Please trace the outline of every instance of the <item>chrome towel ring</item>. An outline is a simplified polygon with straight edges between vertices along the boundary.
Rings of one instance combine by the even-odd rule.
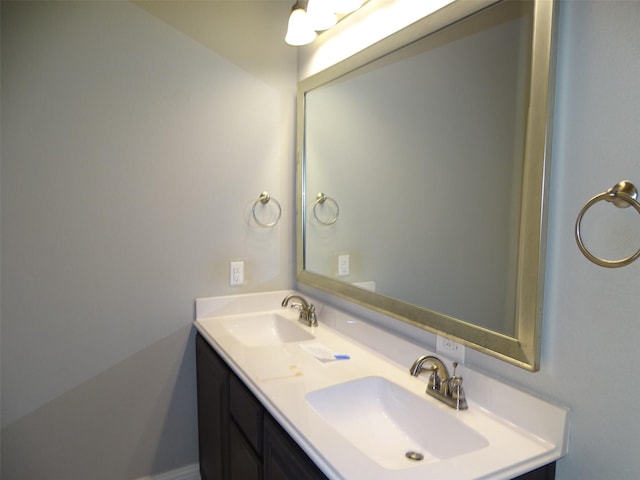
[[[273,197],[270,196],[268,192],[265,191],[260,194],[258,198],[253,205],[252,210],[252,214],[255,221],[260,227],[270,228],[276,225],[281,218],[282,210],[280,203]],[[260,205],[266,206],[270,201],[273,201],[277,208],[277,214],[275,220],[268,222],[264,222],[259,219],[256,213],[256,208]]]
[[[335,199],[328,197],[325,193],[321,192],[317,194],[315,202],[313,208],[313,212],[314,216],[318,222],[324,225],[330,225],[335,224],[337,220],[339,215],[339,207]],[[322,220],[318,215],[317,209],[319,205],[323,205],[327,202],[332,203],[335,209],[335,214],[328,220]]]
[[[632,205],[640,215],[640,204],[637,199],[638,195],[637,189],[631,182],[625,181],[621,181],[610,189],[591,198],[584,206],[579,213],[575,225],[575,237],[578,247],[585,257],[595,264],[603,267],[612,268],[622,267],[628,265],[640,257],[640,247],[635,253],[628,257],[618,260],[609,260],[603,259],[594,255],[587,249],[582,240],[581,229],[582,218],[588,209],[595,204],[603,200],[612,203],[619,208],[626,208]]]

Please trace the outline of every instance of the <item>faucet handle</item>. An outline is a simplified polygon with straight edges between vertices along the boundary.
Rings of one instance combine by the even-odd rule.
[[[307,318],[309,326],[317,326],[318,324],[315,308],[315,304],[309,304],[309,306],[307,310]]]
[[[448,382],[449,390],[450,394],[453,396],[454,392],[460,392],[462,389],[463,377],[456,374],[456,370],[458,366],[458,362],[454,360],[452,364],[453,368],[453,373]]]
[[[437,366],[433,365],[427,386],[427,389],[435,390],[439,391],[441,390],[442,382]]]
[[[453,362],[453,374],[449,381],[449,394],[455,403],[455,408],[458,410],[464,410],[468,408],[466,397],[464,390],[462,386],[463,381],[463,377],[456,375],[457,362]]]
[[[468,406],[464,389],[462,387],[463,378],[460,376],[453,376],[450,381],[450,395],[452,399],[457,410],[466,410]]]
[[[462,387],[463,379],[463,377],[459,376],[452,376],[449,382],[451,384],[449,385],[450,389],[451,395],[454,396],[461,393],[464,395],[464,391]]]

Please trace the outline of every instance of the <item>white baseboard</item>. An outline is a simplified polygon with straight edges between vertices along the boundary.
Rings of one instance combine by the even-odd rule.
[[[201,480],[198,463],[189,465],[167,472],[151,476],[141,477],[135,480]]]

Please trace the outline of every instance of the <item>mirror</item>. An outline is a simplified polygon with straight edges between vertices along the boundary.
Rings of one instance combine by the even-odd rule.
[[[411,26],[412,39],[399,49],[397,36],[407,37],[406,31],[388,38],[346,60],[301,82],[298,94],[298,271],[299,282],[340,296],[403,321],[450,338],[530,370],[539,369],[547,190],[552,104],[554,4],[548,1],[501,1],[435,31],[430,17]]]

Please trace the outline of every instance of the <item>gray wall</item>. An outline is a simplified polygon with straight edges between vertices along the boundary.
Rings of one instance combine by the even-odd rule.
[[[636,353],[640,334],[638,281],[640,261],[621,269],[605,269],[589,263],[579,251],[573,237],[573,229],[577,214],[588,199],[623,179],[628,179],[640,186],[640,97],[637,90],[640,73],[640,1],[576,1],[561,1],[559,32],[556,107],[551,182],[549,232],[541,370],[533,374],[467,349],[467,363],[572,409],[568,455],[558,463],[557,480],[635,480],[640,477],[638,442],[640,438],[640,356]],[[597,205],[584,221],[584,237],[593,250],[608,258],[621,258],[640,248],[640,219],[634,209],[618,210],[609,205]],[[313,55],[320,43],[306,49],[299,63],[299,72],[313,71]],[[610,226],[614,232],[607,236],[605,226]]]
[[[2,479],[132,479],[197,462],[194,366],[191,325],[194,297],[288,288],[293,284],[293,224],[296,51],[281,40],[289,6],[285,3],[144,2],[2,2],[2,403]],[[266,189],[282,203],[283,219],[274,229],[258,228],[250,218],[252,203]],[[245,260],[246,286],[229,288],[229,260]]]

